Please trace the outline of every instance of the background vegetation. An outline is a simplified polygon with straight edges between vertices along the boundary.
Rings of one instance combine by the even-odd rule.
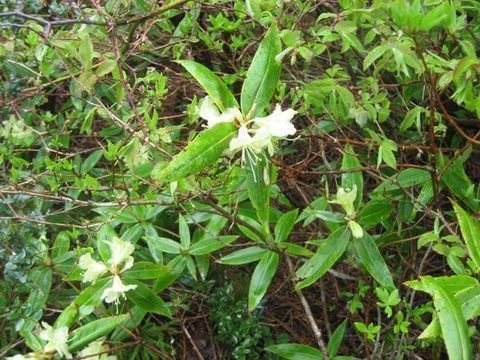
[[[479,352],[478,316],[480,312],[480,229],[477,217],[480,210],[479,166],[480,122],[480,3],[474,0],[315,1],[311,0],[173,1],[128,0],[80,1],[0,0],[1,35],[0,52],[0,261],[3,269],[0,286],[0,357],[36,352],[46,359],[65,357],[58,342],[53,348],[42,329],[68,330],[68,351],[78,357],[133,359],[276,359],[365,358],[410,359],[470,359]],[[294,136],[275,138],[273,155],[264,149],[253,155],[222,155],[239,125],[236,121],[207,128],[199,113],[207,93],[221,111],[238,106],[247,118],[271,115],[275,104],[297,111],[292,121],[297,130]],[[110,271],[131,287],[115,305],[102,296],[112,283]],[[86,281],[80,258],[86,254],[107,270],[93,282]],[[105,343],[89,353],[81,351],[98,339]],[[116,261],[114,252],[128,248],[133,246]]]

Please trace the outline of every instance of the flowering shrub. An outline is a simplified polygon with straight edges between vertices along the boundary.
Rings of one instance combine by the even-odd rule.
[[[480,8],[475,0],[310,1],[148,0],[43,2],[2,0],[1,4],[0,81],[0,202],[1,320],[0,356],[12,359],[152,359],[189,358],[284,359],[429,358],[473,359],[480,351],[476,319],[480,314],[480,225],[478,219],[480,203],[478,155],[480,104],[479,68]]]

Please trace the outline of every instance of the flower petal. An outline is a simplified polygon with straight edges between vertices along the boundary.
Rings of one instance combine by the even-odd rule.
[[[91,254],[85,254],[79,257],[79,268],[86,270],[83,274],[83,278],[82,282],[92,282],[96,281],[99,277],[108,271],[108,269],[105,264],[94,260],[91,256]]]
[[[119,267],[123,262],[128,260],[135,249],[134,245],[127,241],[125,241],[117,237],[115,237],[109,242],[109,246],[111,251],[111,257],[109,263],[114,267]]]
[[[266,130],[271,136],[280,137],[285,137],[296,134],[296,130],[294,126],[291,121],[297,112],[293,109],[289,109],[282,111],[280,105],[276,105],[274,111],[269,115],[265,117],[259,117],[252,120],[257,128],[262,128]]]
[[[112,286],[104,290],[103,295],[102,293],[101,299],[108,303],[113,303],[118,304],[120,298],[124,298],[126,297],[124,293],[137,287],[137,285],[127,285],[123,284],[119,276],[115,274],[113,278]]]

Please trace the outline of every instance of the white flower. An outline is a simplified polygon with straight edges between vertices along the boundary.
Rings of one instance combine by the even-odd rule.
[[[354,217],[355,213],[354,203],[357,196],[357,188],[355,184],[352,189],[345,189],[341,187],[337,190],[336,199],[329,202],[334,203],[341,205],[345,212],[348,217]]]
[[[264,132],[258,132],[253,136],[249,135],[249,131],[245,125],[242,125],[239,129],[237,137],[231,139],[229,146],[229,149],[232,154],[240,150],[241,150],[242,154],[242,161],[245,161],[245,156],[247,152],[254,156],[260,152],[266,147],[273,148],[270,137]]]
[[[124,271],[132,267],[134,259],[131,255],[135,249],[134,245],[115,236],[108,244],[110,248],[111,254],[111,258],[109,259],[109,263],[112,267],[112,272]],[[119,267],[123,264],[123,267]]]
[[[220,113],[217,107],[213,101],[207,96],[202,100],[199,109],[199,116],[207,121],[207,127],[210,128],[219,123],[226,122],[231,122],[235,120],[241,121],[243,117],[239,109],[235,107],[226,109],[223,113]]]
[[[108,303],[112,303],[119,304],[120,297],[124,298],[126,297],[124,293],[137,287],[137,285],[124,285],[118,275],[114,275],[113,279],[112,286],[104,290],[103,295],[102,293],[101,299]]]
[[[83,275],[83,282],[92,282],[96,281],[99,277],[108,271],[107,266],[101,262],[94,260],[91,256],[91,254],[83,254],[79,259],[79,267],[84,270],[86,270]]]
[[[87,358],[90,360],[115,360],[118,358],[113,355],[109,355],[106,353],[109,349],[107,345],[103,344],[103,339],[92,342],[77,355],[82,358]]]
[[[60,355],[66,358],[70,358],[73,356],[69,353],[67,344],[68,336],[68,327],[64,326],[56,329],[44,322],[42,322],[43,329],[39,334],[40,339],[47,341],[47,344],[45,345],[43,350],[48,353],[51,352],[56,352]]]
[[[27,360],[38,359],[37,355],[34,353],[30,353],[25,355],[19,354],[10,357],[6,357],[6,360]]]
[[[361,226],[356,222],[352,220],[349,220],[348,222],[348,226],[350,229],[352,233],[353,237],[358,239],[363,237],[363,230]]]
[[[252,119],[255,127],[262,129],[267,132],[270,136],[277,137],[282,137],[282,138],[293,135],[297,132],[294,126],[291,121],[297,112],[293,109],[289,109],[282,111],[280,106],[281,105],[277,104],[273,112],[269,115],[265,117],[260,117]]]

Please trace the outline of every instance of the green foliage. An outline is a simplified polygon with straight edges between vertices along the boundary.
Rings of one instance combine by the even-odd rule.
[[[1,357],[23,354],[28,358],[87,357],[90,350],[104,353],[98,358],[180,358],[293,359],[414,358],[470,359],[479,353],[480,273],[480,199],[477,132],[480,115],[480,7],[475,0],[297,1],[183,1],[126,0],[82,3],[3,0],[1,4],[0,81],[0,262],[3,268],[0,285]]]

